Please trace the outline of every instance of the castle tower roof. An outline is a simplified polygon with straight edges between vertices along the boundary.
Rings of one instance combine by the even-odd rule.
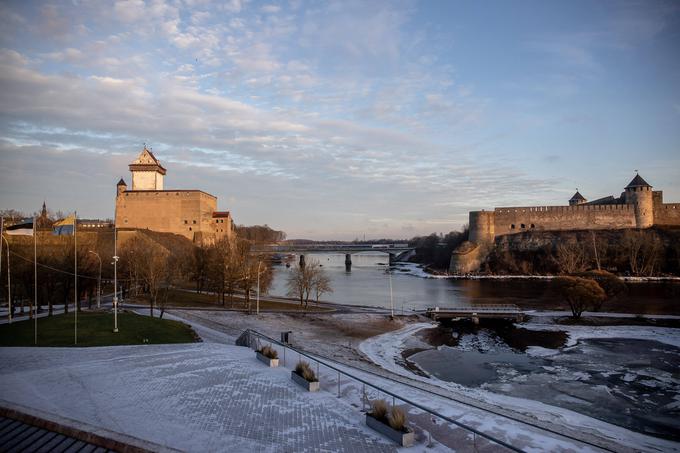
[[[145,147],[135,161],[132,162],[129,166],[130,171],[156,171],[164,176],[166,173],[166,169],[162,166],[160,162],[146,146]]]
[[[572,202],[583,202],[587,201],[586,198],[583,197],[578,190],[577,190],[575,194],[573,195],[569,201]]]
[[[626,189],[638,187],[653,187],[647,183],[639,174],[636,174],[636,175],[633,179],[625,188]]]
[[[127,186],[127,185],[122,177],[117,184],[117,186]]]

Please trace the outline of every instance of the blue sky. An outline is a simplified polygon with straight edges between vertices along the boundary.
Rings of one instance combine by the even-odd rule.
[[[240,0],[213,3],[199,0],[106,2],[75,0],[67,2],[3,2],[0,7],[0,207],[35,211],[45,198],[49,207],[89,217],[112,217],[115,184],[120,176],[129,181],[127,166],[147,142],[168,170],[166,188],[198,188],[218,196],[220,210],[231,210],[237,223],[272,225],[293,237],[351,239],[358,237],[402,237],[457,229],[467,222],[467,211],[497,206],[565,204],[577,186],[588,199],[619,194],[637,170],[670,201],[680,201],[680,8],[678,2],[578,1],[465,1],[302,1],[261,2]]]

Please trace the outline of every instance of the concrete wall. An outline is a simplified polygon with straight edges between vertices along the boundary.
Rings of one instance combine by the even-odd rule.
[[[215,219],[212,219],[212,214],[216,209],[217,198],[203,192],[197,191],[124,191],[116,198],[116,228],[134,228],[173,233],[182,235],[193,241],[197,239],[201,242],[208,240],[215,235],[216,226]]]
[[[496,236],[508,234],[514,234],[531,230],[563,230],[636,228],[635,210],[633,205],[590,205],[568,206],[518,207],[496,208],[494,212],[494,228]]]

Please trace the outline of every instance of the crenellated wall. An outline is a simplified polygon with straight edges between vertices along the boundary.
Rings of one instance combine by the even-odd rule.
[[[494,212],[494,224],[495,236],[520,233],[531,230],[566,230],[636,228],[635,210],[633,205],[618,204],[610,205],[545,206],[533,207],[506,207],[496,208]]]
[[[654,207],[654,222],[656,225],[671,226],[675,226],[680,225],[680,203],[670,203],[658,205]]]

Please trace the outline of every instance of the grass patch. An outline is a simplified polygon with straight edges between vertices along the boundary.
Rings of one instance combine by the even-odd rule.
[[[124,312],[118,314],[118,333],[112,333],[114,323],[113,314],[102,312],[91,313],[81,312],[78,316],[78,347],[85,346],[101,346],[147,344],[188,343],[195,342],[198,337],[188,325],[177,321],[165,320]],[[38,319],[38,346],[74,346],[74,314],[58,315]],[[34,320],[26,320],[7,324],[0,325],[0,346],[34,346]]]
[[[234,300],[232,305],[227,295],[224,306],[217,300],[217,296],[206,294],[200,294],[193,291],[188,291],[170,288],[166,308],[178,307],[181,308],[222,308],[233,309],[243,311],[247,310],[245,303],[245,299],[240,295],[235,295]],[[270,300],[260,297],[260,311],[276,310],[274,311],[301,311],[299,302],[286,302]],[[149,304],[148,298],[141,296],[129,300],[134,304],[145,305]],[[331,309],[326,307],[314,307],[310,306],[310,311],[331,311]],[[256,308],[256,301],[254,297],[250,299],[253,312]]]

